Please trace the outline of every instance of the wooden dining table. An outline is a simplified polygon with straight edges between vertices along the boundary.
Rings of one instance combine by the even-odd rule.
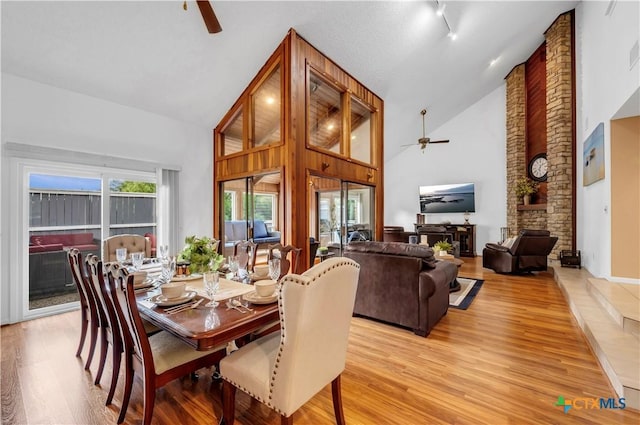
[[[278,301],[267,304],[248,304],[250,310],[242,308],[238,309],[228,308],[224,300],[231,297],[238,298],[243,292],[247,293],[253,290],[252,285],[231,281],[220,277],[219,301],[219,305],[215,308],[204,306],[210,299],[205,299],[196,309],[189,308],[174,314],[167,313],[164,308],[153,304],[150,300],[152,296],[160,293],[159,288],[152,291],[141,291],[137,297],[140,315],[158,327],[174,335],[199,351],[210,350],[218,346],[244,337],[268,324],[279,320]],[[195,290],[197,294],[195,298],[204,298],[205,291],[203,282],[201,278],[186,281],[188,290]]]

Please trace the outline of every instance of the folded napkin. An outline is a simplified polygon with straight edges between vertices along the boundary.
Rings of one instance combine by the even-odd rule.
[[[224,279],[220,279],[220,285],[219,289],[214,297],[214,301],[219,301],[240,296],[254,291],[255,289],[253,285],[251,285],[235,282]],[[196,291],[198,295],[209,298],[204,287],[197,286],[187,286],[185,290],[191,290]]]

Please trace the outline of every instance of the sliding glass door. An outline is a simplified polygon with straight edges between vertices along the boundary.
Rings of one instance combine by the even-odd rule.
[[[311,207],[309,235],[318,242],[319,247],[325,248],[333,255],[342,255],[344,246],[354,240],[373,240],[374,234],[374,187],[332,178],[311,175],[310,180],[310,197],[309,201]]]
[[[102,256],[102,239],[116,234],[131,233],[156,238],[156,175],[152,173],[134,173],[118,172],[96,169],[73,170],[66,167],[42,165],[24,168],[24,179],[28,182],[24,194],[29,219],[25,229],[26,234],[28,263],[25,313],[36,310],[50,311],[78,300],[78,296],[67,259],[68,249],[79,248],[83,258],[91,254]]]

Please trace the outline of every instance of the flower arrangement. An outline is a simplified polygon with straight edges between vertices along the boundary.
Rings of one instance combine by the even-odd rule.
[[[516,182],[515,190],[517,197],[523,197],[527,195],[531,195],[535,194],[538,190],[538,183],[528,178],[524,177]]]
[[[439,251],[443,251],[447,252],[453,248],[451,247],[453,247],[451,243],[445,240],[442,240],[437,242],[432,246],[435,248]]]
[[[189,267],[190,273],[201,273],[207,271],[217,271],[224,260],[224,256],[217,253],[218,241],[207,237],[198,238],[194,235],[185,238],[185,246],[178,256],[178,261],[185,261],[190,263]]]

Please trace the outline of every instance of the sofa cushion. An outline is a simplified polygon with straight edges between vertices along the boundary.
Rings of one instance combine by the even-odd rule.
[[[97,250],[98,246],[94,242],[92,233],[72,233],[70,234],[36,235],[32,235],[30,238],[30,252],[44,252],[48,251],[61,250],[65,247],[76,247],[82,251]],[[44,249],[34,248],[35,246],[48,247]]]
[[[423,265],[429,268],[435,268],[437,261],[434,256],[432,248],[422,245],[399,242],[380,242],[372,243],[367,241],[359,242],[352,242],[347,245],[347,251],[375,253],[420,258],[423,260]]]
[[[253,233],[254,239],[257,238],[264,238],[269,236],[267,229],[267,227],[264,221],[259,220],[255,220],[254,223],[254,229]]]

